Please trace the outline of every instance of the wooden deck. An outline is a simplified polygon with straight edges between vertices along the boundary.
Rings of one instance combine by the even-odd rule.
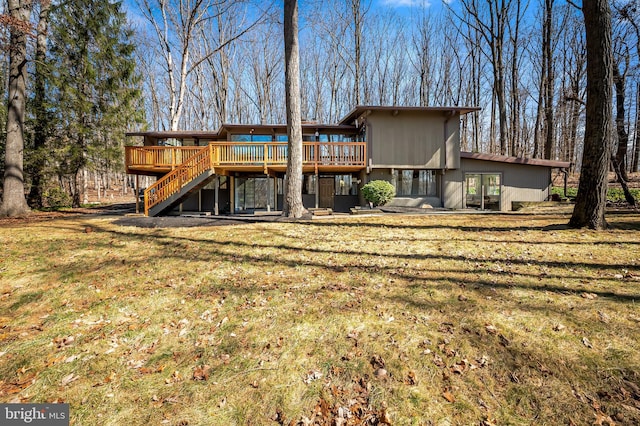
[[[211,165],[217,175],[226,175],[233,172],[262,173],[282,173],[286,171],[288,146],[285,142],[254,143],[242,142],[213,142],[209,144],[211,156]],[[335,173],[360,171],[366,167],[366,142],[303,142],[303,172],[308,173],[318,172]],[[204,147],[148,147],[125,147],[125,162],[127,173],[134,174],[160,176],[170,172]]]

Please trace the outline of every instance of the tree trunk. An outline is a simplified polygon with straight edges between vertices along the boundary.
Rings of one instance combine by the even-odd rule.
[[[586,34],[587,68],[587,99],[585,133],[581,174],[576,203],[569,225],[575,228],[588,227],[592,229],[606,229],[605,213],[607,186],[607,174],[610,160],[611,148],[610,138],[612,107],[612,49],[611,40],[612,34],[610,6],[608,0],[584,0],[582,10],[584,15]]]
[[[616,174],[617,181],[621,186],[627,202],[630,206],[635,206],[636,202],[628,187],[627,183],[628,179],[626,171],[626,160],[628,140],[628,134],[625,127],[625,90],[626,68],[624,73],[620,73],[617,62],[613,64],[613,79],[615,88],[616,100],[616,131],[618,140],[616,153],[612,160],[613,168]]]
[[[31,7],[31,0],[9,0],[8,4],[11,21],[9,53],[10,57],[8,84],[9,88],[7,114],[5,164],[3,191],[3,202],[0,208],[0,216],[22,216],[28,214],[30,211],[26,201],[24,182],[24,125],[26,94],[27,64],[26,51],[28,26]]]
[[[640,130],[640,82],[636,89],[636,114],[634,138],[632,163],[630,170],[631,172],[635,172],[639,171],[640,149],[640,138],[638,134]]]
[[[616,131],[618,139],[617,148],[616,152],[612,160],[614,164],[614,170],[620,171],[619,179],[628,181],[626,170],[626,161],[628,142],[628,134],[625,127],[625,87],[626,71],[620,74],[619,64],[613,64],[613,77],[616,99]]]
[[[545,15],[543,27],[543,53],[544,57],[543,64],[546,81],[544,87],[544,106],[545,122],[544,153],[543,159],[552,159],[553,152],[554,132],[554,112],[553,108],[554,88],[553,56],[552,47],[553,4],[553,0],[545,0]]]
[[[46,158],[45,150],[47,121],[48,119],[45,104],[45,64],[47,48],[47,43],[48,21],[51,4],[49,0],[41,0],[36,43],[34,86],[34,95],[33,108],[35,117],[34,136],[33,146],[35,153],[32,169],[31,182],[31,187],[29,195],[29,202],[32,207],[37,208],[43,208],[43,193],[45,176]]]
[[[302,132],[300,102],[300,81],[298,35],[298,7],[297,0],[284,0],[284,31],[285,53],[285,83],[288,145],[287,180],[285,187],[285,205],[283,211],[284,216],[299,218],[306,212],[302,200]]]

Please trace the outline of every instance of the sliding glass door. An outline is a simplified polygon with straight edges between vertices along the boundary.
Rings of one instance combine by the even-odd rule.
[[[465,176],[465,207],[470,208],[478,208],[484,210],[500,210],[501,192],[501,175],[498,173],[467,173]]]

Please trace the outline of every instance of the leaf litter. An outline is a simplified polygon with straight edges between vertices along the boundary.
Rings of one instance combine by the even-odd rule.
[[[638,298],[638,231],[616,230],[616,221],[640,224],[638,216],[609,217],[614,230],[602,233],[544,229],[567,221],[563,216],[501,215],[482,217],[462,216],[387,217],[311,223],[246,224],[227,228],[230,233],[208,228],[197,229],[144,230],[114,226],[106,220],[67,219],[55,228],[39,222],[28,223],[29,233],[18,227],[0,228],[0,238],[8,236],[20,250],[0,262],[0,344],[0,400],[5,401],[55,401],[62,388],[74,418],[97,424],[109,413],[119,413],[118,423],[143,424],[125,414],[134,406],[153,424],[251,423],[351,425],[360,424],[405,424],[417,418],[427,424],[515,424],[539,421],[581,424],[632,424],[640,422],[638,321],[633,301]],[[40,247],[51,244],[60,253],[59,262],[38,257]],[[32,350],[34,346],[47,348],[48,354]],[[46,301],[36,293],[47,291]]]

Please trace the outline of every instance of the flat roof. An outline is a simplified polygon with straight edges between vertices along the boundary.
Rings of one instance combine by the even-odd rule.
[[[405,111],[414,112],[453,112],[462,115],[472,112],[482,110],[478,107],[467,107],[447,106],[439,107],[417,106],[375,106],[359,105],[353,109],[344,117],[339,122],[339,124],[347,124],[351,123],[360,116],[368,111],[380,111],[401,112]]]
[[[220,136],[225,135],[233,131],[234,133],[241,132],[259,134],[286,133],[287,128],[287,124],[223,124],[218,132]],[[356,126],[346,125],[331,125],[313,122],[303,122],[302,127],[303,133],[314,133],[315,131],[319,131],[327,133],[346,133],[353,134],[357,132]]]
[[[128,136],[141,136],[159,139],[175,138],[178,139],[186,138],[203,139],[214,138],[218,137],[219,132],[215,131],[136,131],[132,132],[126,132],[125,135]]]
[[[463,158],[506,163],[526,165],[539,166],[555,168],[570,168],[570,162],[565,162],[561,161],[540,159],[508,156],[470,152],[464,152],[460,151],[460,157]]]
[[[258,134],[286,133],[287,124],[224,124],[216,131],[141,131],[127,132],[125,136],[140,136],[152,139],[167,139],[171,138],[180,139],[218,139],[225,136],[231,132],[242,132]],[[342,133],[353,134],[357,132],[356,126],[338,124],[332,125],[310,122],[302,122],[303,133],[312,133],[316,131],[321,131],[327,133]]]

